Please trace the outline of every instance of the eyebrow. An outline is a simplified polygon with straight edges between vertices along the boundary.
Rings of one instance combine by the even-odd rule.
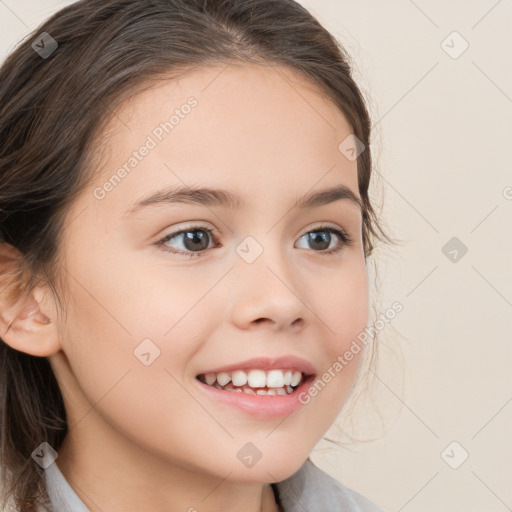
[[[180,186],[176,188],[159,190],[152,194],[140,200],[132,207],[125,212],[122,216],[129,216],[151,205],[172,204],[176,203],[195,204],[210,207],[226,207],[234,210],[238,210],[242,207],[244,203],[241,197],[236,193],[226,190],[216,189],[205,187],[198,187]],[[357,206],[360,211],[363,211],[362,201],[350,188],[344,185],[338,185],[334,187],[308,193],[296,199],[292,207],[302,209],[308,209],[321,206],[326,205],[339,200],[347,200],[351,203]]]

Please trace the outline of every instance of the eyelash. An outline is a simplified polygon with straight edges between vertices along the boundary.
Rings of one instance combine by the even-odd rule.
[[[202,251],[192,252],[178,251],[180,250],[173,249],[165,245],[166,242],[179,235],[184,233],[196,231],[206,231],[210,237],[215,230],[201,226],[191,226],[191,227],[171,233],[162,238],[155,243],[156,246],[167,252],[185,255],[192,259],[200,257],[209,249],[206,249]],[[352,238],[345,230],[326,225],[318,227],[303,234],[300,238],[310,233],[325,231],[337,235],[341,241],[341,242],[336,248],[323,251],[313,251],[323,255],[333,255],[339,253],[344,247],[349,246],[354,242]],[[213,235],[215,246],[210,248],[217,248],[220,246]]]

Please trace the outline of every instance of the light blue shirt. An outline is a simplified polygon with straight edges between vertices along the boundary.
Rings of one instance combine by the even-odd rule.
[[[345,486],[312,463],[308,458],[298,471],[285,480],[272,484],[275,493],[279,498],[282,507],[285,512],[384,512],[379,507],[355,491]],[[40,507],[37,512],[90,512],[90,511],[69,484],[55,463],[45,468],[45,476],[46,488],[51,501],[52,511]]]

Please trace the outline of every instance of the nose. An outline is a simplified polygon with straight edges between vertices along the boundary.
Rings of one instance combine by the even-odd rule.
[[[231,276],[230,291],[230,301],[232,322],[240,329],[247,330],[265,326],[274,331],[278,331],[286,329],[301,330],[306,324],[309,310],[301,294],[299,274],[285,256],[277,250],[272,250],[267,247],[257,259],[251,263],[247,263],[243,258],[238,258]]]

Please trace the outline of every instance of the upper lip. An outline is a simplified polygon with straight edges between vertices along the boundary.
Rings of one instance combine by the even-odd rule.
[[[304,359],[292,355],[288,355],[276,358],[258,357],[224,366],[206,370],[199,374],[229,372],[237,370],[241,370],[260,369],[264,370],[281,369],[295,369],[307,375],[315,374],[315,368],[311,363]]]

